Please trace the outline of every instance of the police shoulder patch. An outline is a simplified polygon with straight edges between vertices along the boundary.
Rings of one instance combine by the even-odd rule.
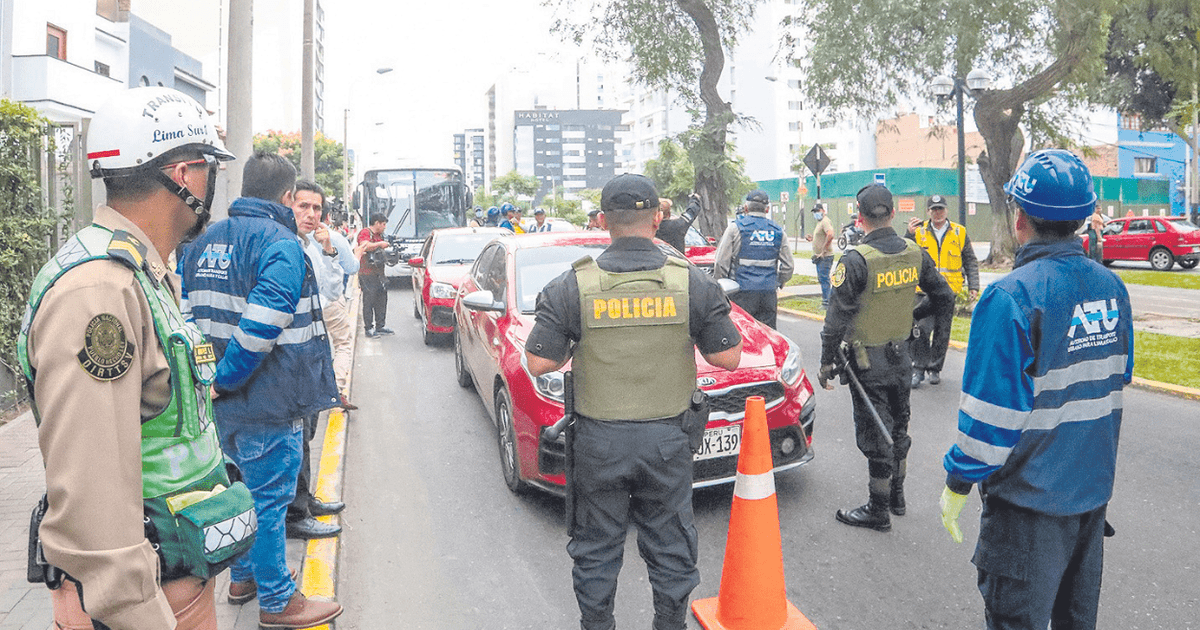
[[[102,381],[109,381],[117,379],[127,373],[133,362],[134,344],[127,339],[123,326],[118,318],[112,314],[104,313],[94,317],[87,325],[84,336],[84,347],[77,355],[81,367],[91,376]]]
[[[833,287],[839,287],[844,283],[846,272],[844,263],[839,261],[831,276],[831,283]]]

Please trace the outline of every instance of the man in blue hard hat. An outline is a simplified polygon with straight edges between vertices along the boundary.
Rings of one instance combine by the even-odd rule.
[[[777,291],[791,278],[794,268],[793,256],[783,227],[769,219],[769,197],[763,190],[754,190],[746,196],[743,211],[727,228],[717,245],[714,278],[734,278],[741,288],[731,299],[758,320],[775,329],[777,316]]]
[[[988,629],[1095,628],[1102,573],[1103,537],[1112,533],[1104,521],[1114,482],[1124,385],[1131,381],[1133,366],[1132,315],[1127,289],[1119,277],[1087,257],[1076,234],[1097,200],[1089,170],[1074,154],[1053,148],[1030,154],[1004,188],[1016,206],[1014,229],[1019,247],[1012,273],[986,287],[973,314],[960,404],[957,441],[943,457],[948,476],[941,500],[943,524],[957,543],[964,539],[957,521],[972,485],[978,483],[983,500],[979,538],[974,556]]]

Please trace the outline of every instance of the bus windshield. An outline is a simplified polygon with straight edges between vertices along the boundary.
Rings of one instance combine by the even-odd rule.
[[[364,225],[369,223],[370,216],[381,213],[388,218],[385,234],[405,239],[423,239],[435,229],[464,226],[469,195],[461,173],[458,169],[389,169],[368,171],[364,176],[363,185],[365,190]]]

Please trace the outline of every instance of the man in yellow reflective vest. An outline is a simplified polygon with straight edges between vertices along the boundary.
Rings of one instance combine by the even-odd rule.
[[[946,199],[940,195],[932,195],[927,202],[929,218],[926,222],[914,217],[909,222],[906,237],[914,241],[928,253],[951,288],[957,295],[963,292],[964,278],[971,301],[979,295],[978,262],[965,227],[948,220]],[[910,387],[917,388],[927,375],[931,385],[940,384],[940,374],[947,350],[953,318],[953,309],[942,313],[940,318],[932,314],[916,322],[909,342],[913,365]]]

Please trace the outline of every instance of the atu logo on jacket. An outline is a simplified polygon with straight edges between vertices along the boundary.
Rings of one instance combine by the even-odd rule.
[[[1068,351],[1073,351],[1087,347],[1103,346],[1116,341],[1117,337],[1115,330],[1119,321],[1119,312],[1116,298],[1111,298],[1107,304],[1102,300],[1086,302],[1075,306],[1067,336],[1073,340],[1069,346]],[[1085,334],[1081,338],[1076,338],[1076,334],[1081,325]],[[1103,333],[1100,337],[1095,336]]]
[[[232,245],[221,243],[209,243],[196,262],[197,270],[196,277],[227,279],[232,257]]]

